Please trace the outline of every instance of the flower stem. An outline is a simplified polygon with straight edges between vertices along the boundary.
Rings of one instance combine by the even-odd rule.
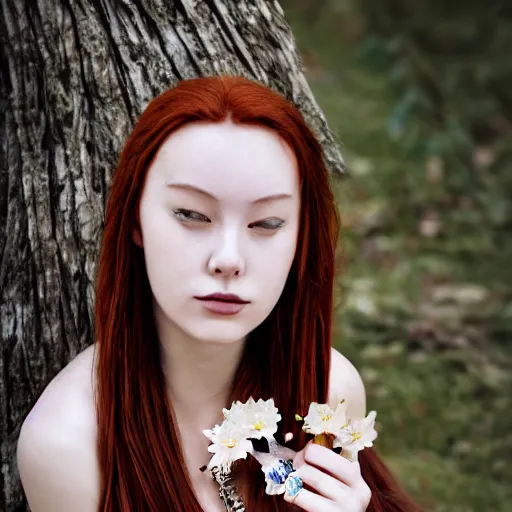
[[[332,449],[335,436],[333,434],[323,433],[322,434],[316,435],[313,440],[313,443],[316,444]]]

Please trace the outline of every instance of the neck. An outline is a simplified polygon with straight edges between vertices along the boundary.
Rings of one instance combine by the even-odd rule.
[[[176,326],[167,324],[162,328],[158,329],[161,349],[162,365],[167,384],[168,393],[179,423],[185,423],[189,425],[204,428],[209,428],[222,421],[222,408],[226,407],[231,391],[234,376],[239,364],[245,344],[244,339],[228,344],[212,343],[190,337]]]

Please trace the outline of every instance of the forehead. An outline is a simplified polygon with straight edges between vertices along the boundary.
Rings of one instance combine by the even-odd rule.
[[[272,130],[261,126],[239,125],[227,121],[220,123],[197,122],[186,125],[169,136],[160,148],[151,166],[150,173],[151,180],[163,184],[169,180],[187,183],[201,188],[220,198],[234,198],[251,201],[270,193],[285,193],[298,195],[298,173],[296,157],[290,147]]]

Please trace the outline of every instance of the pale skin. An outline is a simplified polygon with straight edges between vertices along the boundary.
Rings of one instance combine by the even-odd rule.
[[[209,462],[208,441],[202,431],[220,422],[247,335],[265,319],[279,298],[295,253],[300,202],[297,166],[293,153],[273,131],[259,127],[237,126],[228,121],[217,125],[207,123],[187,126],[174,134],[163,144],[148,172],[140,207],[140,226],[134,230],[133,241],[144,254],[153,296],[154,311],[169,399],[176,413],[186,463],[197,498],[206,512],[222,512],[224,508],[218,497],[218,489],[210,475],[198,470]],[[24,422],[18,443],[17,458],[23,486],[32,512],[92,512],[97,510],[100,483],[96,449],[96,422],[93,398],[95,383],[91,381],[93,347],[89,347],[68,364],[49,384]],[[324,447],[309,444],[295,456],[294,464],[305,484],[312,488],[298,494],[294,502],[302,510],[359,512],[366,510],[371,495],[361,475],[358,463],[350,462]],[[364,387],[359,373],[345,357],[333,349],[328,402],[334,407],[344,398],[347,404],[347,414],[355,419],[364,417],[366,408]],[[194,297],[216,292],[234,293],[251,302],[240,312],[229,316],[210,312]]]

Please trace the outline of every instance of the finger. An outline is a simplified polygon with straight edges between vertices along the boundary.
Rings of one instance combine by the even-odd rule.
[[[305,451],[307,447],[312,442],[310,441],[306,446],[306,447],[296,453],[295,457],[293,459],[293,467],[296,469],[300,468],[305,462]]]
[[[330,500],[340,502],[344,497],[350,493],[350,488],[339,480],[311,465],[304,463],[295,473],[302,479],[303,483],[312,488],[322,496]]]
[[[352,487],[358,485],[362,477],[359,462],[351,462],[325,447],[313,444],[305,446],[303,457],[305,461],[311,465],[315,466],[330,474],[339,480]]]
[[[308,512],[339,512],[334,502],[323,497],[306,489],[302,489],[296,496],[292,498],[285,492],[284,497],[285,501],[293,504]]]

